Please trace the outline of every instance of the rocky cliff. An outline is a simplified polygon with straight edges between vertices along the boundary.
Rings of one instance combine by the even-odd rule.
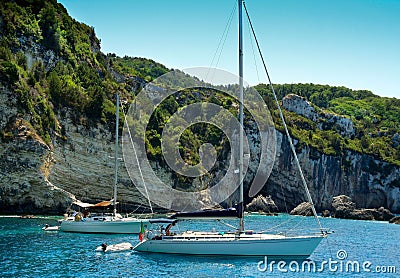
[[[54,136],[50,145],[44,142],[27,121],[19,117],[15,108],[15,96],[4,87],[1,92],[0,113],[2,128],[6,129],[8,137],[0,145],[0,212],[5,213],[37,213],[60,214],[64,212],[76,198],[89,202],[95,202],[103,200],[109,200],[113,198],[114,167],[114,135],[107,127],[100,125],[90,128],[72,123],[72,117],[67,107],[57,115],[58,122],[63,128],[64,136]],[[118,190],[118,199],[125,211],[133,211],[140,204],[147,206],[146,202],[137,191],[128,176],[123,163],[119,163]]]
[[[70,204],[74,196],[84,201],[94,202],[112,198],[112,191],[114,164],[112,157],[114,152],[114,138],[111,132],[102,126],[88,129],[83,126],[72,124],[67,112],[64,117],[60,117],[60,123],[65,127],[66,139],[55,138],[51,149],[31,131],[28,124],[16,119],[12,132],[14,136],[12,140],[1,144],[1,179],[0,183],[1,197],[1,212],[38,213],[62,213]],[[298,150],[298,155],[314,201],[318,210],[331,209],[332,197],[343,194],[350,195],[358,207],[375,208],[383,206],[396,213],[400,212],[400,168],[378,160],[370,156],[349,151],[344,157],[327,156],[307,147]],[[306,199],[297,168],[294,164],[286,137],[277,132],[277,155],[271,175],[262,191],[263,195],[270,195],[281,211],[289,211]],[[138,192],[127,175],[124,165],[120,162],[118,185],[119,199],[127,210],[132,210],[139,204],[146,205],[146,200]],[[172,179],[166,170],[158,169],[165,179]],[[3,106],[0,111],[11,111]]]
[[[75,198],[88,202],[95,202],[113,198],[114,152],[114,117],[113,94],[121,91],[127,101],[133,100],[132,91],[136,91],[145,85],[145,80],[158,76],[168,70],[153,61],[140,59],[141,67],[132,68],[132,59],[105,55],[100,52],[99,40],[95,37],[93,28],[76,22],[67,15],[65,9],[54,1],[40,3],[43,7],[33,5],[28,1],[20,1],[23,7],[12,1],[0,3],[2,11],[0,19],[1,39],[6,46],[0,46],[0,213],[43,213],[62,214]],[[400,167],[383,160],[378,156],[344,148],[338,144],[342,150],[340,154],[327,154],[323,150],[324,144],[319,144],[320,150],[301,141],[295,140],[296,149],[313,198],[318,210],[331,209],[332,197],[344,194],[351,197],[358,207],[373,208],[384,207],[400,214]],[[306,200],[297,169],[285,135],[278,131],[276,157],[272,172],[261,193],[265,196],[270,195],[280,210],[288,212],[300,203]],[[283,99],[283,107],[288,111],[305,118],[313,125],[320,131],[333,131],[350,140],[356,136],[361,136],[352,120],[347,117],[324,111],[298,95],[291,94]],[[138,207],[147,207],[147,202],[130,180],[123,163],[119,163],[118,198],[125,211],[132,211]],[[197,177],[184,187],[191,189],[202,188],[204,180],[213,185],[225,172],[224,160],[216,170],[200,181]],[[168,184],[176,184],[175,176],[155,156],[151,162],[154,171]],[[256,153],[260,146],[252,124],[248,120],[246,128],[250,135],[250,149]],[[251,181],[257,168],[259,158],[256,154],[249,166],[246,184]],[[387,152],[389,157],[394,148],[398,148],[400,143],[399,134],[390,134],[393,145]],[[209,196],[201,196],[205,203],[209,203]],[[376,146],[369,151],[379,154],[379,150]],[[371,145],[368,137],[363,144]],[[226,204],[232,204],[235,200],[228,200]],[[152,69],[154,75],[148,76]],[[250,196],[245,201],[250,202]]]
[[[111,67],[113,55],[108,59],[100,50],[100,42],[95,35],[93,28],[78,22],[70,17],[63,6],[54,0],[33,2],[21,0],[22,1],[1,1],[0,6],[0,198],[0,213],[27,213],[62,214],[76,198],[83,201],[94,202],[113,199],[114,155],[115,106],[113,102],[115,93],[119,92],[126,101],[131,98],[131,92],[143,86],[144,81],[142,77],[119,73]],[[118,200],[128,213],[142,204],[146,204],[141,195],[137,193],[125,170],[123,163],[119,163],[118,185],[119,189]],[[132,60],[140,65],[135,73],[140,74],[141,64],[148,63],[156,70],[163,72],[166,67],[160,67],[152,61],[144,59]],[[121,71],[123,65],[114,65]]]
[[[385,207],[396,213],[400,212],[400,167],[378,160],[372,156],[349,151],[343,156],[331,156],[323,154],[310,147],[297,148],[297,153],[314,201],[318,210],[331,209],[332,197],[339,195],[347,195],[351,197],[358,207],[372,208]],[[278,148],[274,167],[270,177],[262,192],[266,195],[271,195],[281,211],[286,211],[285,202],[289,211],[298,204],[307,200],[303,189],[298,170],[294,163],[292,154],[289,148],[287,138],[278,132],[277,136]]]
[[[0,147],[0,211],[4,213],[56,213],[70,205],[71,198],[71,194],[52,184],[48,179],[50,173],[51,165],[54,164],[54,160],[51,149],[40,137],[28,122],[22,118],[18,117],[16,106],[16,99],[13,93],[3,87],[1,88],[0,103],[0,107],[1,127],[5,134]]]
[[[306,146],[297,140],[294,140],[300,162],[314,201],[318,210],[331,209],[332,197],[339,195],[349,195],[355,202],[357,207],[376,208],[382,206],[394,212],[400,212],[400,167],[380,160],[373,156],[349,150],[344,150],[342,156],[327,155],[310,146]],[[290,150],[286,135],[277,132],[277,153],[274,167],[271,175],[263,191],[264,195],[271,195],[281,211],[291,210],[295,205],[307,200],[302,186],[298,170],[293,161],[293,155]],[[335,125],[337,130],[345,136],[354,136],[354,126],[350,119],[332,114],[319,111],[303,98],[296,95],[288,95],[283,100],[283,107],[286,109],[308,118],[317,123],[325,122],[325,120]],[[326,125],[318,125],[320,129],[327,129]]]

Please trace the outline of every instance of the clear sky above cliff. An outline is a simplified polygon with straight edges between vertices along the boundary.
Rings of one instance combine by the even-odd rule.
[[[309,83],[345,86],[354,89],[367,89],[379,95],[400,98],[400,0],[339,0],[335,1],[323,0],[247,0],[246,4],[263,51],[273,83]],[[150,58],[170,68],[181,69],[197,66],[210,66],[223,34],[236,0],[212,0],[190,1],[179,0],[121,1],[98,0],[94,1],[62,0],[61,3],[65,6],[72,17],[93,27],[101,42],[102,52],[107,53]],[[212,66],[237,73],[237,11],[236,9],[221,55],[217,55]],[[252,85],[266,82],[261,64],[255,51],[257,62],[254,62],[255,45],[250,42],[249,29],[247,23],[244,27],[245,80]]]

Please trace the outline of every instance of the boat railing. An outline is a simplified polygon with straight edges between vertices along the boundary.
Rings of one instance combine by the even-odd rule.
[[[265,234],[275,234],[279,235],[286,236],[286,237],[304,235],[302,236],[319,235],[325,235],[330,234],[334,232],[327,228],[323,228],[322,230],[319,228],[310,228],[306,229],[302,228],[303,229],[298,228],[300,229],[279,230],[274,231],[268,230],[258,232],[258,233]]]
[[[165,236],[167,235],[158,236],[151,239],[156,240],[162,240],[160,239],[167,240],[195,240],[193,241],[200,240],[233,240],[231,241],[238,240],[259,240],[266,239],[265,234],[258,233],[249,235],[243,234],[229,234],[225,236],[225,235],[218,234],[212,235],[180,235],[175,235]],[[268,240],[272,240],[276,239],[277,240],[281,240],[283,236],[284,237],[291,238],[290,236],[276,235],[271,235],[271,233],[269,238],[268,236]]]

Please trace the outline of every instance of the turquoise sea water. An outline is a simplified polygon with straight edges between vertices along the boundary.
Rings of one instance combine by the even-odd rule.
[[[40,229],[46,224],[54,225],[58,223],[53,219],[47,218],[25,219],[0,217],[0,277],[7,277],[272,277],[325,277],[329,276],[344,277],[400,277],[400,226],[385,222],[345,220],[325,218],[321,219],[323,226],[333,229],[335,233],[324,239],[310,258],[317,270],[309,271],[306,264],[302,271],[302,262],[288,261],[280,264],[282,270],[278,269],[278,260],[271,266],[271,258],[256,257],[244,258],[204,256],[192,256],[138,253],[131,251],[119,253],[95,253],[95,248],[104,242],[110,244],[125,242],[138,243],[138,235],[124,235],[76,234],[57,232],[45,232]],[[299,224],[299,228],[304,226],[315,225],[313,217],[295,217],[282,214],[276,217],[256,215],[246,216],[247,229],[264,229],[285,221],[289,221],[288,225]],[[207,230],[217,226],[212,222],[195,222],[194,229]],[[357,261],[360,267],[359,273],[351,267]],[[329,258],[332,264],[329,269]],[[366,263],[367,269],[361,266]],[[265,271],[265,261],[268,265]]]

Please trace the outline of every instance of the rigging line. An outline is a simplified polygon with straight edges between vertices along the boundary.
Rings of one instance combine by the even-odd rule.
[[[314,230],[310,228],[311,229],[307,229],[301,228],[303,227],[298,228],[306,219],[306,217],[301,217],[300,220],[295,223],[291,226],[286,228],[285,231],[286,233],[290,233],[294,231],[303,231],[303,232],[307,230],[307,231],[310,230]]]
[[[179,210],[182,211],[186,211],[186,208],[190,205],[189,202],[186,202],[186,205],[181,209]]]
[[[278,230],[277,228],[278,228],[284,225],[284,224],[288,224],[289,226],[289,223],[293,222],[297,219],[291,217],[289,218],[288,219],[288,220],[282,222],[276,225],[264,230],[262,230],[262,232],[275,230],[279,231]],[[288,228],[282,227],[286,230]]]
[[[228,28],[227,30],[222,44],[221,47],[218,57],[215,67],[217,67],[219,63],[222,53],[222,51],[224,47],[226,41],[231,27],[232,25],[233,16],[236,10],[236,4],[232,11],[229,22]]]
[[[206,77],[206,81],[208,77],[211,69],[217,56],[218,52],[219,52],[218,58],[215,66],[216,68],[218,64],[222,53],[222,50],[226,41],[231,25],[232,19],[233,21],[233,16],[236,10],[236,2],[233,6],[232,10],[229,17],[223,32],[222,34],[216,50],[213,57],[209,67],[207,71]]]
[[[217,221],[226,226],[232,229],[237,230],[237,227],[234,226],[228,223],[227,223],[221,219],[218,219]]]
[[[331,259],[332,257],[333,259],[332,250],[330,243],[328,239],[328,237],[326,237],[328,248],[330,255]]]
[[[249,14],[246,7],[245,2],[243,4],[254,38],[264,67],[265,72],[267,76],[271,90],[272,90],[277,107],[287,136],[296,164],[299,170],[300,175],[302,180],[304,189],[306,192],[309,201],[311,205],[314,217],[319,227],[321,232],[324,233],[322,226],[318,218],[312,198],[309,191],[308,186],[306,182],[299,162],[293,143],[286,124],[283,114],[281,109],[271,80],[264,59],[252,24],[250,18]]]
[[[140,203],[138,207],[137,205],[137,208],[131,212],[129,213],[134,214],[140,207],[141,209],[142,205]]]
[[[144,180],[143,174],[141,169],[136,151],[132,138],[129,125],[128,124],[126,115],[123,111],[125,123],[127,124],[127,128],[129,135],[130,140],[135,156],[139,171],[143,184],[145,190],[146,196],[148,200],[151,212],[152,213],[154,213],[153,210],[150,198],[148,192],[147,187]]]
[[[301,220],[299,221],[293,226],[291,228],[286,230],[287,234],[288,233],[292,231],[297,230],[297,227],[300,226],[301,222],[302,224],[306,218],[307,217],[301,217]],[[305,229],[300,229],[303,230]]]
[[[267,229],[262,230],[261,232],[267,232],[275,230],[277,231],[279,230],[277,229],[285,224],[289,223],[293,220],[288,220],[284,221],[279,224]]]
[[[136,212],[137,211],[142,208],[143,208],[143,210],[141,214],[146,214],[144,213],[145,209],[149,208],[149,206],[145,206],[144,204],[139,203],[136,208],[137,209],[135,209],[129,213],[131,214],[135,214]]]
[[[250,43],[251,43],[252,52],[254,64],[256,71],[256,72],[258,83],[259,84],[261,83],[260,76],[259,78],[259,73],[257,65],[255,53],[253,41],[251,38],[251,33],[250,26],[248,23],[247,26],[249,30]]]

